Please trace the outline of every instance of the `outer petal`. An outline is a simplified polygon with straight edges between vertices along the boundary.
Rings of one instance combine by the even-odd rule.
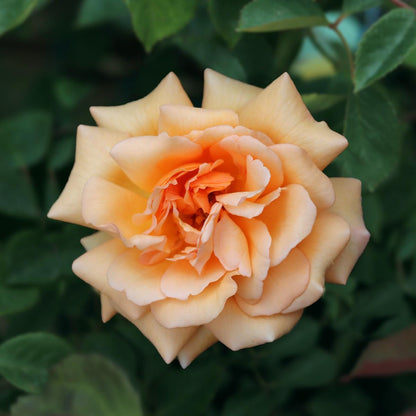
[[[230,299],[227,303],[222,313],[213,321],[207,325],[212,332],[221,342],[234,351],[244,348],[252,347],[273,341],[290,331],[298,321],[302,315],[302,311],[298,311],[291,314],[279,314],[271,316],[265,316],[253,317],[246,314],[239,308],[234,299]]]
[[[206,326],[201,326],[197,331],[184,346],[181,350],[178,355],[178,359],[182,368],[184,369],[188,367],[191,362],[199,355],[204,351],[217,342],[217,339],[212,333]]]
[[[160,288],[161,277],[170,264],[168,261],[163,261],[153,265],[142,265],[139,261],[140,252],[136,249],[129,249],[117,257],[112,263],[108,270],[108,283],[114,289],[121,292],[125,292],[128,299],[138,305],[147,305],[155,301],[166,298]]]
[[[169,329],[159,324],[151,312],[150,312],[137,320],[132,320],[132,322],[156,348],[166,363],[168,364],[174,360],[179,352],[189,339],[190,339],[197,329],[197,327],[186,327]]]
[[[324,291],[325,273],[328,268],[347,244],[350,238],[350,230],[348,224],[341,217],[324,210],[318,217],[311,233],[298,247],[304,253],[310,264],[310,280],[307,288],[304,293],[294,300],[292,304],[282,312],[286,313],[290,313],[308,306],[313,303],[321,297]]]
[[[84,126],[79,126],[77,132],[77,139],[75,163],[67,183],[59,198],[50,209],[48,216],[50,218],[82,225],[86,226],[81,211],[81,204],[82,192],[86,182],[93,176],[99,176],[107,180],[123,186],[130,182],[124,173],[111,157],[109,151],[114,145],[128,137],[125,133],[111,131],[103,128]]]
[[[366,228],[363,219],[361,199],[361,181],[351,178],[331,178],[335,191],[336,197],[334,205],[329,210],[345,219],[351,227],[351,237],[348,244],[335,260],[327,272],[326,276],[326,280],[331,283],[345,284],[356,262],[368,243],[370,234]]]
[[[159,113],[160,106],[166,104],[176,104],[192,106],[192,105],[178,78],[171,71],[150,94],[143,98],[123,105],[111,107],[91,107],[90,110],[93,117],[99,126],[124,132],[131,136],[148,135],[157,134]]]
[[[171,105],[165,105],[160,108],[159,127],[158,129],[159,133],[165,132],[170,136],[182,136],[194,130],[202,130],[211,127],[220,125],[231,126],[237,126],[239,121],[237,113],[231,110],[220,110],[197,108],[187,106]]]
[[[231,109],[238,112],[245,104],[252,100],[261,92],[260,88],[232,79],[210,69],[206,69],[204,73],[204,90],[202,107],[212,109]]]
[[[75,260],[72,267],[75,274],[109,298],[114,308],[129,319],[138,319],[147,309],[135,304],[128,300],[124,294],[110,287],[107,281],[107,273],[110,266],[117,256],[124,252],[126,248],[119,239],[113,239],[89,251]]]
[[[282,163],[284,174],[284,185],[294,183],[302,185],[309,193],[312,200],[318,209],[324,209],[329,207],[335,202],[335,193],[331,181],[312,161],[307,152],[298,146],[289,144],[280,144],[269,147],[279,156]]]
[[[262,298],[256,303],[252,304],[248,303],[238,296],[236,298],[237,303],[244,312],[251,316],[268,315],[274,315],[280,313],[292,303],[294,299],[301,295],[308,288],[310,269],[308,261],[305,256],[300,250],[295,248],[289,254],[283,262],[269,270],[268,276],[264,282]]]
[[[241,124],[246,127],[261,131],[269,136],[276,143],[290,143],[298,145],[308,152],[315,164],[322,169],[334,159],[348,144],[346,139],[342,136],[328,128],[326,122],[316,122],[308,111],[288,74],[284,73],[241,109],[239,115]]]
[[[100,294],[101,306],[101,315],[103,323],[105,323],[109,321],[117,312],[117,311],[113,306],[109,297],[103,293]]]
[[[144,231],[145,227],[134,224],[132,220],[133,216],[146,208],[146,198],[137,193],[128,190],[98,177],[92,177],[86,184],[84,188],[82,202],[82,213],[86,223],[98,229],[113,233],[119,233],[127,239]]]
[[[279,198],[274,201],[268,206],[258,218],[265,223],[269,230],[272,240],[270,251],[271,266],[277,265],[287,256],[289,252],[301,242],[306,237],[310,234],[316,218],[316,207],[312,202],[307,191],[301,186],[296,184],[292,184],[283,189]]]
[[[202,325],[212,321],[222,310],[228,298],[234,295],[237,289],[237,286],[230,274],[208,286],[203,292],[198,295],[189,297],[187,301],[182,301],[175,299],[165,299],[158,302],[154,302],[151,306],[152,312],[161,325],[167,328],[172,328],[188,326]]]
[[[105,232],[100,231],[93,234],[83,238],[80,241],[83,247],[88,251],[112,239],[113,237],[109,234]]]
[[[182,137],[170,137],[165,134],[158,136],[146,136],[130,138],[116,145],[111,151],[111,155],[134,183],[141,188],[149,192],[151,192],[156,184],[167,174],[179,166],[188,162],[196,162],[202,154],[202,147],[186,138]]]
[[[190,265],[188,261],[184,260],[176,261],[171,264],[163,275],[161,281],[161,290],[167,297],[182,300],[187,300],[190,295],[198,295],[211,283],[216,281],[226,273],[224,269],[215,257],[212,257],[205,266],[200,274],[196,271],[194,267]]]

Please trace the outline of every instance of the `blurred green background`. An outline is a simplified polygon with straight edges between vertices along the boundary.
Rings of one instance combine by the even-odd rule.
[[[287,416],[416,415],[416,159],[416,1],[340,0],[271,0],[0,0],[0,230],[0,414],[18,416],[162,415]],[[84,251],[78,240],[92,231],[47,220],[46,213],[64,186],[73,162],[77,124],[94,124],[88,111],[89,105],[116,105],[140,98],[150,92],[168,71],[176,72],[195,105],[200,105],[203,86],[203,69],[207,67],[263,88],[283,72],[288,70],[314,116],[347,136],[351,146],[326,170],[329,175],[353,176],[362,179],[365,222],[373,237],[345,287],[328,285],[324,298],[306,310],[300,322],[291,333],[273,343],[233,353],[219,343],[203,354],[184,372],[176,362],[166,366],[151,344],[128,322],[117,316],[105,325],[101,324],[99,299],[92,289],[71,273],[71,262]]]

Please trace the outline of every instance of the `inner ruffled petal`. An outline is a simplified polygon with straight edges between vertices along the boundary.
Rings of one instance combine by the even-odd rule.
[[[220,261],[226,270],[231,271],[238,270],[241,275],[246,276],[251,276],[251,268],[248,244],[245,236],[238,225],[224,212],[215,228],[214,235],[214,252],[216,256]]]

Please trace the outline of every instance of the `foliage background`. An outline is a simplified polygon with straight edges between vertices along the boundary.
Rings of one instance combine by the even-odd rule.
[[[0,343],[0,414],[44,416],[66,413],[74,416],[97,415],[253,415],[323,416],[412,415],[416,414],[416,195],[416,104],[416,44],[415,1],[339,0],[125,0],[0,0],[0,196]],[[263,87],[283,72],[288,70],[313,114],[350,139],[350,146],[327,171],[331,175],[355,176],[363,180],[365,220],[373,238],[345,287],[329,286],[323,299],[308,309],[292,333],[271,344],[234,353],[217,344],[183,371],[176,362],[166,366],[149,342],[129,323],[117,316],[104,326],[100,321],[100,305],[95,292],[71,273],[71,261],[83,252],[78,240],[90,231],[46,220],[46,213],[65,183],[73,162],[76,125],[94,123],[88,112],[89,105],[116,105],[142,97],[153,89],[167,72],[174,71],[197,106],[201,101],[204,67],[210,67],[229,76]],[[365,350],[363,361],[374,365],[356,365]]]

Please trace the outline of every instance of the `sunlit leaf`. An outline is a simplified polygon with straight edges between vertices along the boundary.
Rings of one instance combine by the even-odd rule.
[[[0,35],[9,30],[20,24],[28,17],[35,7],[38,0],[0,0]]]
[[[98,355],[79,356],[75,355],[69,357],[60,363],[54,368],[47,386],[41,395],[33,396],[22,396],[12,408],[11,416],[53,416],[59,414],[69,414],[73,416],[113,416],[117,415],[128,416],[139,416],[143,415],[138,395],[126,376],[119,368],[110,361]]]
[[[393,107],[387,96],[376,88],[371,88],[352,95],[348,99],[344,134],[349,142],[349,146],[340,156],[337,161],[342,171],[343,176],[360,178],[367,189],[373,190],[392,175],[397,165],[399,157],[401,144],[401,129]]]
[[[359,91],[373,83],[387,74],[400,64],[401,64],[416,41],[416,15],[413,10],[405,9],[396,9],[389,12],[368,29],[364,35],[358,46],[356,57],[355,91]]]
[[[265,32],[304,28],[328,24],[323,12],[317,4],[311,0],[254,0],[242,9],[238,30],[242,31],[259,32]]]
[[[155,43],[177,32],[185,26],[191,19],[195,12],[197,0],[125,0],[131,14],[134,29],[138,37],[143,43],[146,51],[150,51]]]
[[[47,381],[48,373],[48,369],[54,364],[65,356],[70,352],[70,347],[61,339],[51,334],[43,333],[28,333],[16,337],[9,340],[0,345],[0,374],[4,376],[8,381],[17,387],[28,392],[38,392]]]

